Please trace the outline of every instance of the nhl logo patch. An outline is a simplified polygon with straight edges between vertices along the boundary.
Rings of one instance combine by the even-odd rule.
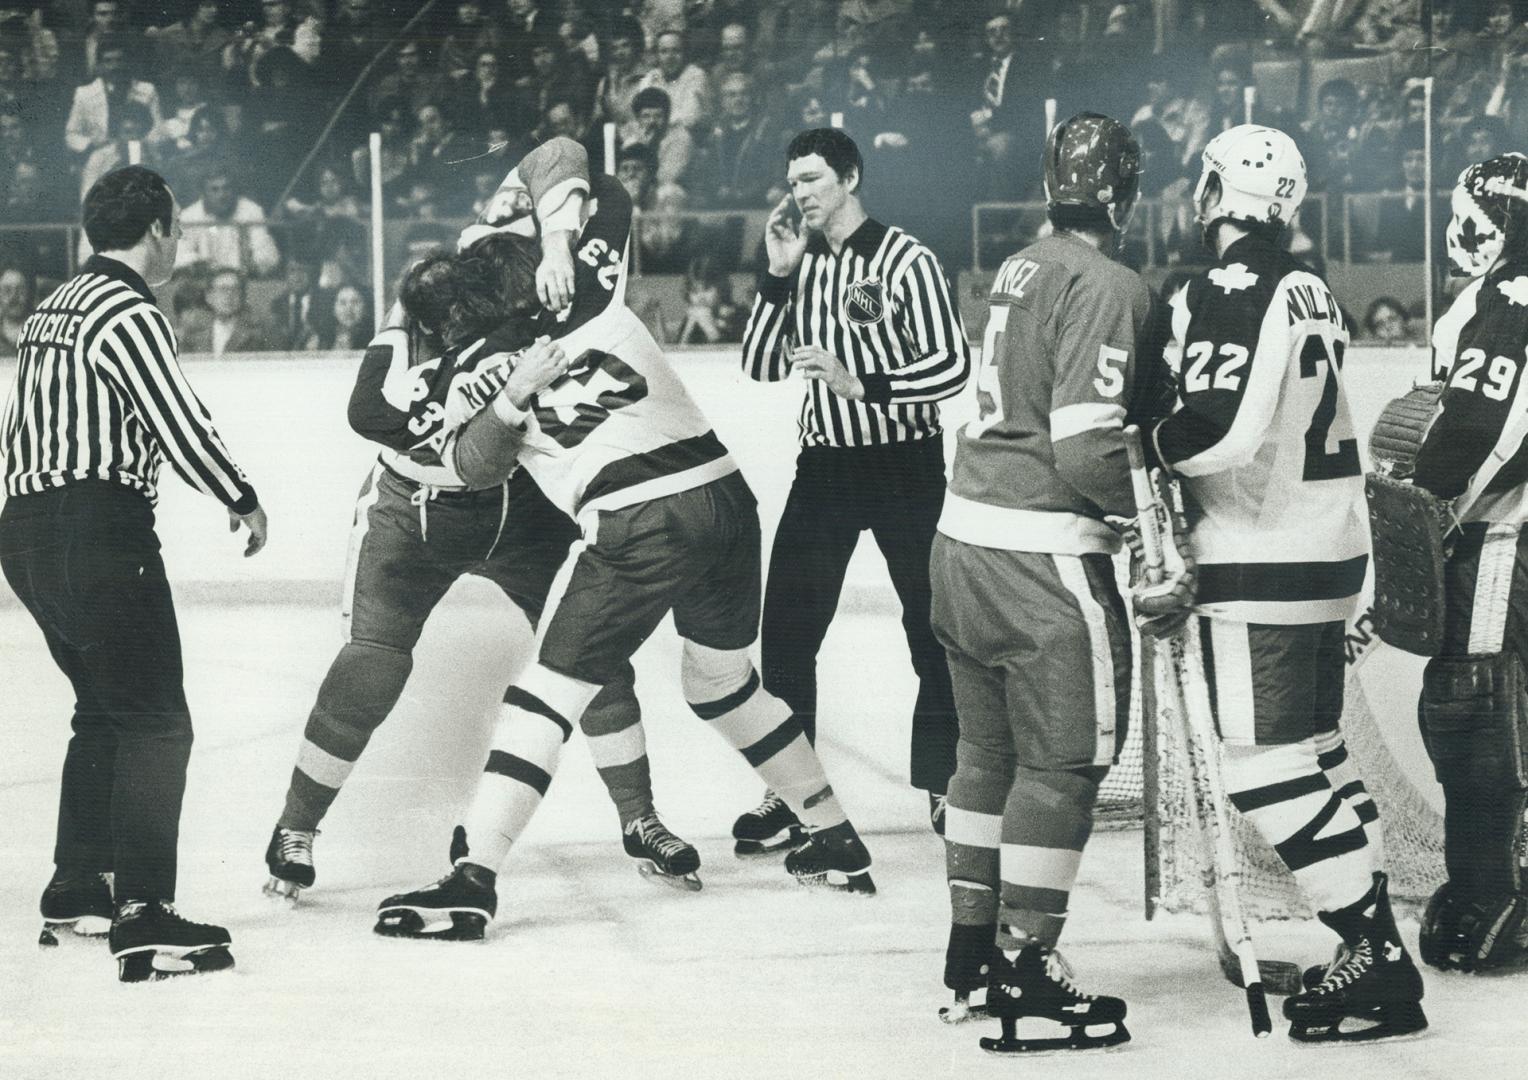
[[[884,313],[883,286],[879,280],[869,279],[849,285],[846,300],[846,314],[851,321],[860,324],[870,324],[880,321]]]

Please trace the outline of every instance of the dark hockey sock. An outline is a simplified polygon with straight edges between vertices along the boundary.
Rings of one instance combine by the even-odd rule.
[[[622,827],[652,811],[653,797],[650,767],[638,705],[628,682],[623,687],[608,686],[591,702],[579,725],[585,737],[591,757],[617,811]]]
[[[1033,769],[1020,765],[1006,805],[1003,823],[1001,861],[1002,890],[997,945],[1006,950],[1018,949],[1030,940],[1054,947],[1063,928],[1083,849],[1092,829],[1092,812],[1104,769],[1089,768],[1068,771]]]
[[[959,746],[957,769],[949,784],[945,829],[947,875],[951,883],[952,902],[957,900],[955,888],[958,881],[982,888],[994,911],[982,921],[994,922],[1000,880],[999,863],[1004,808],[1013,782],[1013,759],[999,757],[966,742]]]

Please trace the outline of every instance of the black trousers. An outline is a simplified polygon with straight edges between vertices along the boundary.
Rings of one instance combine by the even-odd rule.
[[[7,581],[40,627],[53,658],[75,689],[73,733],[63,767],[55,855],[60,872],[114,871],[116,901],[175,898],[178,828],[193,732],[182,685],[182,653],[177,621],[155,531],[153,508],[143,495],[109,481],[80,481],[43,493],[9,498],[0,514],[0,565]]]
[[[887,563],[891,581],[903,608],[903,625],[920,689],[914,704],[910,760],[911,785],[942,794],[954,769],[958,727],[946,657],[931,628],[929,558],[946,488],[942,441],[933,438],[909,443],[859,448],[805,447],[798,456],[796,476],[773,542],[762,619],[763,686],[791,706],[811,739],[815,740],[817,701],[817,656],[838,604],[847,566],[862,531],[870,530]],[[854,680],[874,679],[878,666],[889,658],[865,656],[862,668],[840,674]]]

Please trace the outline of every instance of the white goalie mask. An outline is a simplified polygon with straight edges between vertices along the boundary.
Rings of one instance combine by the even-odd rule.
[[[1520,234],[1528,227],[1528,157],[1517,153],[1509,153],[1469,166],[1460,175],[1451,197],[1452,216],[1445,234],[1446,252],[1455,276],[1477,278],[1489,272],[1502,256],[1510,241],[1521,243],[1528,238]]]
[[[1286,224],[1292,221],[1307,192],[1306,163],[1291,137],[1278,129],[1245,123],[1231,128],[1214,137],[1202,152],[1202,172],[1193,195],[1201,226],[1207,230],[1218,220],[1257,224]],[[1218,178],[1218,199],[1213,189],[1212,175]]]

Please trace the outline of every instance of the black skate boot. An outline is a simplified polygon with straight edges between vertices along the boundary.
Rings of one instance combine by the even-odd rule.
[[[700,858],[696,849],[670,831],[653,810],[627,824],[623,833],[623,845],[627,854],[637,860],[638,871],[644,878],[688,891],[700,891],[702,884],[696,873],[700,864]]]
[[[1001,1021],[1002,1037],[980,1039],[981,1048],[995,1054],[1013,1054],[1063,1050],[1082,1050],[1104,1048],[1128,1042],[1130,1035],[1124,1024],[1126,1005],[1120,998],[1083,993],[1074,986],[1070,969],[1057,950],[1035,943],[1027,944],[1012,959],[997,951],[988,980],[987,1012]],[[1040,1019],[1064,1025],[1071,1029],[1067,1036],[1018,1037],[1017,1022],[1022,1019]],[[1093,1034],[1088,1027],[1107,1025],[1109,1030]]]
[[[110,948],[119,965],[119,979],[124,982],[155,981],[175,976],[215,972],[234,967],[234,959],[229,949],[232,938],[224,927],[190,921],[179,915],[170,902],[156,901],[129,901],[118,908],[109,933]]]
[[[849,821],[821,829],[808,834],[806,842],[788,853],[785,859],[785,867],[802,885],[821,885],[842,891],[872,895],[877,891],[869,872],[872,858]]]
[[[943,984],[954,992],[954,1002],[939,1009],[939,1018],[948,1025],[989,1017],[986,999],[989,976],[997,950],[995,944],[996,925],[990,924],[973,926],[952,923],[947,948]],[[981,994],[982,1001],[972,1003],[972,994]]]
[[[928,792],[930,824],[935,834],[941,837],[945,836],[945,826],[947,807],[947,793],[937,792]]]
[[[44,923],[39,939],[39,947],[56,947],[59,943],[58,933],[68,931],[83,937],[101,937],[109,932],[114,912],[109,877],[106,873],[69,873],[57,870],[42,894],[40,908]]]
[[[735,853],[738,857],[755,857],[798,847],[806,842],[806,833],[796,815],[782,799],[772,791],[766,791],[764,799],[759,806],[739,816],[734,823]]]
[[[1426,1028],[1427,1020],[1420,1004],[1424,990],[1420,974],[1401,941],[1390,909],[1385,874],[1376,873],[1374,885],[1362,900],[1337,912],[1319,912],[1319,918],[1342,936],[1343,946],[1316,986],[1284,1001],[1284,1016],[1291,1021],[1290,1038],[1307,1043],[1368,1041],[1416,1033]],[[1344,1029],[1345,1020],[1357,1025]]]
[[[455,865],[450,873],[431,886],[411,892],[390,897],[380,903],[374,932],[382,936],[461,941],[483,940],[487,922],[496,914],[495,872],[475,863],[464,861]]]
[[[295,902],[301,890],[312,886],[316,876],[312,853],[313,842],[318,830],[309,831],[292,829],[277,825],[274,829],[264,857],[271,875],[263,889],[265,896]]]

